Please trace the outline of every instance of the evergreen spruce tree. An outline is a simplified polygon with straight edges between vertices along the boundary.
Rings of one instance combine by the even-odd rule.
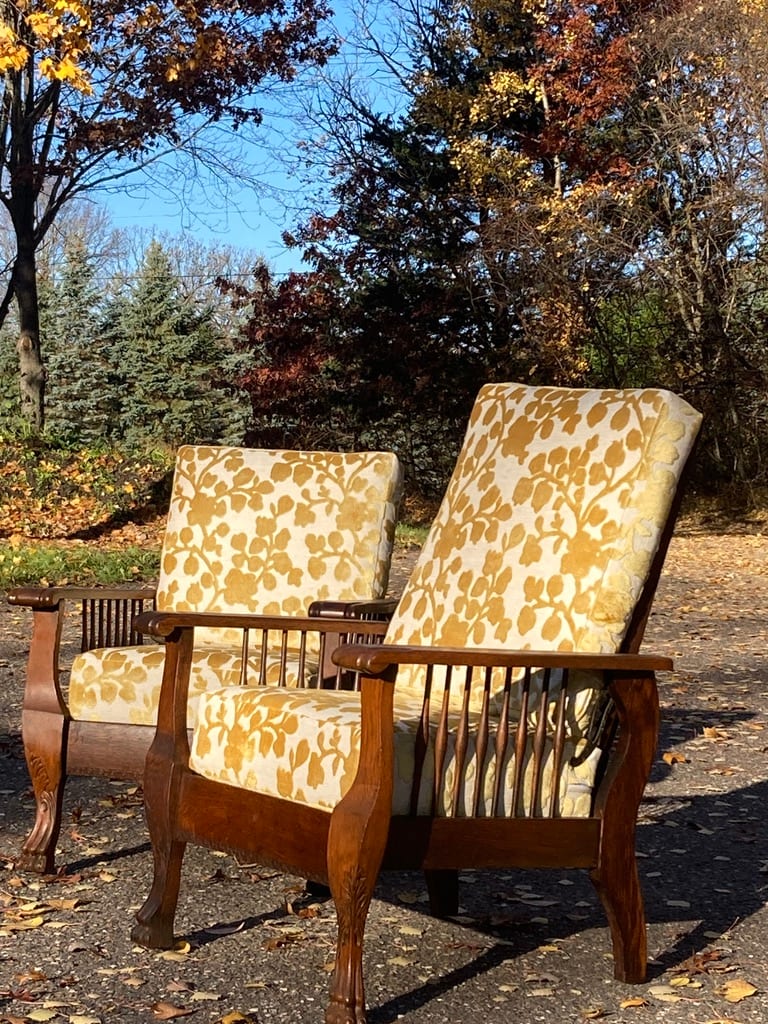
[[[175,447],[182,443],[229,441],[241,441],[245,428],[244,404],[227,379],[228,353],[216,330],[213,309],[209,306],[199,309],[183,299],[179,279],[174,273],[168,255],[159,243],[153,241],[147,249],[136,283],[122,309],[118,342],[114,355],[123,382],[122,421],[125,440],[131,443],[159,442]]]
[[[120,391],[110,356],[110,348],[102,329],[103,313],[101,292],[96,282],[93,261],[82,238],[75,237],[66,250],[64,267],[49,299],[41,303],[41,320],[48,343],[47,380],[48,428],[64,437],[87,443],[107,440],[117,432],[119,424]]]

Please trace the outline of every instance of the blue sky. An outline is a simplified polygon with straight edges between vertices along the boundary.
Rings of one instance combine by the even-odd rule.
[[[324,209],[309,195],[323,194],[329,182],[324,167],[307,168],[306,155],[319,129],[305,122],[302,103],[289,85],[287,93],[279,86],[260,98],[265,104],[264,122],[254,130],[253,143],[239,143],[226,131],[218,141],[214,134],[223,127],[214,128],[213,148],[203,135],[199,141],[213,150],[213,164],[228,165],[245,168],[259,184],[257,188],[238,187],[224,174],[218,176],[188,163],[164,173],[161,167],[136,174],[111,195],[93,196],[107,207],[115,227],[174,234],[187,232],[204,242],[225,243],[263,256],[277,275],[302,268],[299,250],[287,250],[280,237],[285,229],[295,229],[301,218],[297,208]],[[353,68],[380,110],[397,108],[403,96],[384,64],[360,46],[355,26],[365,21],[367,31],[375,33],[376,43],[396,57],[401,44],[399,22],[389,23],[386,2],[369,7],[364,0],[336,0],[333,26],[343,41],[337,64],[342,75]],[[308,68],[293,88],[306,90],[304,101],[314,106],[313,97],[322,95],[323,87]],[[301,168],[310,175],[310,184],[298,180]],[[166,176],[166,184],[153,182]],[[299,149],[300,142],[310,144]]]
[[[147,175],[139,171],[125,190],[108,195],[93,197],[105,206],[115,227],[123,229],[135,229],[174,235],[188,233],[204,242],[225,243],[240,249],[256,252],[265,258],[277,275],[301,268],[300,252],[287,250],[281,239],[282,230],[295,226],[281,204],[264,196],[260,200],[252,190],[233,188],[230,197],[210,196],[197,203],[186,198],[182,201],[167,190],[159,190],[143,183]],[[281,175],[277,171],[269,185],[279,187]]]

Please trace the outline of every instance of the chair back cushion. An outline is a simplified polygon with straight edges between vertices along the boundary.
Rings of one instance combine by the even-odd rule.
[[[461,452],[443,501],[387,633],[387,643],[612,653],[619,649],[666,524],[679,479],[700,424],[701,415],[680,397],[663,390],[579,390],[503,383],[483,386],[474,407]],[[408,671],[399,673],[398,685],[408,684]]]
[[[159,610],[222,612],[296,616],[304,615],[314,600],[363,600],[385,596],[403,477],[395,454],[378,452],[344,453],[266,450],[186,445],[178,453],[162,555],[157,600]],[[206,642],[203,631],[199,631],[195,642]]]

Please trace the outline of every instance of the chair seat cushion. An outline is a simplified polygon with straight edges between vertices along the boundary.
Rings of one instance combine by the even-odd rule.
[[[160,645],[140,645],[131,647],[96,649],[81,654],[75,659],[71,671],[68,696],[69,712],[75,720],[155,726],[166,650]],[[195,707],[200,694],[226,686],[239,686],[242,662],[240,647],[211,644],[196,648],[193,655],[189,686],[189,711]],[[286,655],[285,685],[292,686],[299,685],[299,652],[289,650]],[[277,651],[267,651],[265,682],[276,683],[280,678],[281,653]],[[248,657],[248,680],[251,685],[259,683],[262,652],[253,646]],[[317,679],[317,659],[305,658],[303,683],[310,685]]]
[[[357,768],[360,739],[360,697],[358,693],[318,690],[297,692],[275,687],[218,690],[201,695],[193,735],[190,765],[198,774],[219,782],[331,811],[350,787]],[[530,790],[533,767],[531,731],[529,727],[521,798],[516,809],[511,808],[515,767],[514,741],[503,760],[500,806],[493,807],[496,769],[492,738],[482,762],[477,814],[551,814],[552,772],[545,765],[542,791],[535,796]],[[423,704],[408,693],[395,693],[395,766],[393,814],[410,814],[415,742]],[[591,812],[591,792],[601,751],[596,748],[575,767],[569,761],[584,750],[587,741],[581,736],[566,740],[565,767],[558,789],[555,816],[588,816]],[[436,797],[434,814],[462,816],[473,813],[478,766],[474,740],[479,716],[470,714],[470,736],[459,794],[454,794],[455,751],[449,743],[440,790]],[[434,722],[417,801],[416,814],[429,814],[432,810],[434,772],[432,752],[435,729]],[[552,751],[548,745],[544,758],[551,761]]]

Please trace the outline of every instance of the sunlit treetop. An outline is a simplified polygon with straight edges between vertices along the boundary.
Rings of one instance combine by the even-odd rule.
[[[17,0],[3,6],[0,24],[0,73],[19,72],[37,55],[37,73],[47,80],[67,82],[84,93],[93,92],[90,80],[81,63],[90,46],[88,35],[92,23],[90,8],[76,0]]]

